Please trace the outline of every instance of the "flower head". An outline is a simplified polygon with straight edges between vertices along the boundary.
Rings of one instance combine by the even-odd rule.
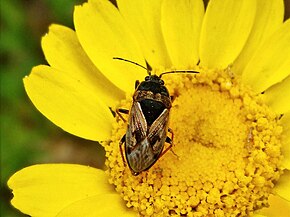
[[[87,167],[66,165],[33,166],[17,173],[9,180],[9,185],[14,191],[13,205],[29,215],[44,215],[47,208],[33,198],[40,198],[40,183],[51,186],[62,185],[61,199],[52,203],[49,215],[66,216],[89,216],[109,215],[115,210],[119,215],[164,216],[174,215],[191,216],[247,216],[269,205],[269,196],[276,193],[289,201],[289,184],[285,181],[289,175],[289,160],[290,108],[289,104],[290,30],[290,21],[283,22],[283,1],[256,1],[210,0],[205,12],[202,0],[182,1],[176,0],[154,1],[117,1],[118,9],[105,0],[92,0],[74,9],[75,32],[63,26],[52,25],[48,34],[42,40],[43,50],[50,66],[36,66],[24,81],[26,90],[33,103],[46,117],[65,130],[83,138],[100,141],[106,151],[106,176],[99,170]],[[199,74],[167,74],[162,77],[173,99],[170,115],[169,127],[173,130],[172,147],[165,142],[163,152],[152,167],[137,176],[133,176],[129,168],[123,164],[122,155],[128,156],[128,151],[120,151],[119,144],[127,128],[127,124],[118,116],[113,116],[111,110],[131,107],[134,81],[144,79],[147,71],[128,62],[113,60],[118,56],[143,65],[150,64],[153,73],[159,75],[164,71],[185,70],[196,70]],[[49,179],[45,173],[53,168],[60,172]],[[27,194],[31,187],[28,183],[37,184],[27,201]],[[118,204],[111,209],[105,209],[113,202]],[[105,178],[116,188],[111,189]],[[48,191],[44,199],[51,198]],[[64,183],[58,183],[64,177]],[[63,175],[62,170],[70,175]],[[69,183],[70,189],[65,187]]]

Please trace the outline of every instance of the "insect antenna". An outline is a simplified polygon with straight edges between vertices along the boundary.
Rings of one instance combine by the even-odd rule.
[[[149,75],[151,75],[151,70],[142,65],[139,64],[130,60],[128,60],[123,58],[117,57],[113,57],[113,59],[118,60],[120,60],[128,62],[136,65],[146,70]]]
[[[164,75],[166,74],[181,73],[194,73],[192,74],[200,73],[198,71],[190,70],[173,70],[175,71],[170,71],[164,72],[159,75],[159,79],[160,78]]]

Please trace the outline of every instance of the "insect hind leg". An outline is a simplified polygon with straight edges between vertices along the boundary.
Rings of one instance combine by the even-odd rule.
[[[171,138],[168,137],[166,138],[167,139],[167,138],[171,140],[171,142],[168,142],[170,144],[173,143],[173,139],[174,139],[174,133],[173,133],[173,130],[171,128],[168,128],[168,132],[171,133]],[[166,141],[167,142],[167,141]]]
[[[167,136],[166,141],[168,144],[169,142],[169,146],[160,154],[159,158],[160,158],[169,150],[170,150],[173,146],[172,140],[168,137]]]
[[[171,133],[171,137],[170,139],[167,135],[165,142],[169,144],[169,145],[160,155],[161,158],[166,152],[170,150],[176,157],[178,157],[174,151],[172,150],[173,144],[174,134],[172,129],[170,128],[168,128],[168,132]]]

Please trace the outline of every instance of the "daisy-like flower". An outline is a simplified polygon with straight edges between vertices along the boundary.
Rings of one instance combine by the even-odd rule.
[[[290,188],[289,178],[290,158],[290,20],[283,22],[284,5],[282,0],[211,0],[205,10],[202,0],[155,0],[149,1],[137,0],[131,1],[117,0],[118,9],[106,0],[89,0],[89,2],[75,8],[74,17],[75,31],[60,25],[52,25],[42,40],[42,48],[50,66],[41,65],[33,68],[31,74],[24,79],[25,88],[34,105],[50,120],[66,131],[83,138],[101,142],[106,151],[106,171],[80,165],[58,164],[36,165],[23,169],[12,176],[8,183],[14,194],[12,204],[21,211],[32,216],[220,216],[246,216],[255,215],[284,216],[289,212]],[[162,78],[174,99],[170,113],[170,126],[174,133],[173,148],[162,156],[149,170],[134,177],[129,168],[123,164],[118,142],[126,132],[127,124],[118,117],[114,117],[111,111],[120,108],[131,108],[135,80],[143,80],[147,73],[144,69],[124,61],[114,60],[113,57],[120,57],[144,65],[148,62],[154,74],[175,70],[197,70],[199,74],[166,74]],[[288,207],[285,213],[281,213],[281,207]]]

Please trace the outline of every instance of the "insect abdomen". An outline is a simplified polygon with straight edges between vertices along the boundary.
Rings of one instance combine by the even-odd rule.
[[[149,142],[147,137],[137,145],[136,146],[133,150],[131,150],[129,154],[127,151],[127,155],[126,155],[128,163],[131,169],[132,170],[136,173],[139,173],[149,168],[156,160],[151,146],[150,147],[150,142]]]

